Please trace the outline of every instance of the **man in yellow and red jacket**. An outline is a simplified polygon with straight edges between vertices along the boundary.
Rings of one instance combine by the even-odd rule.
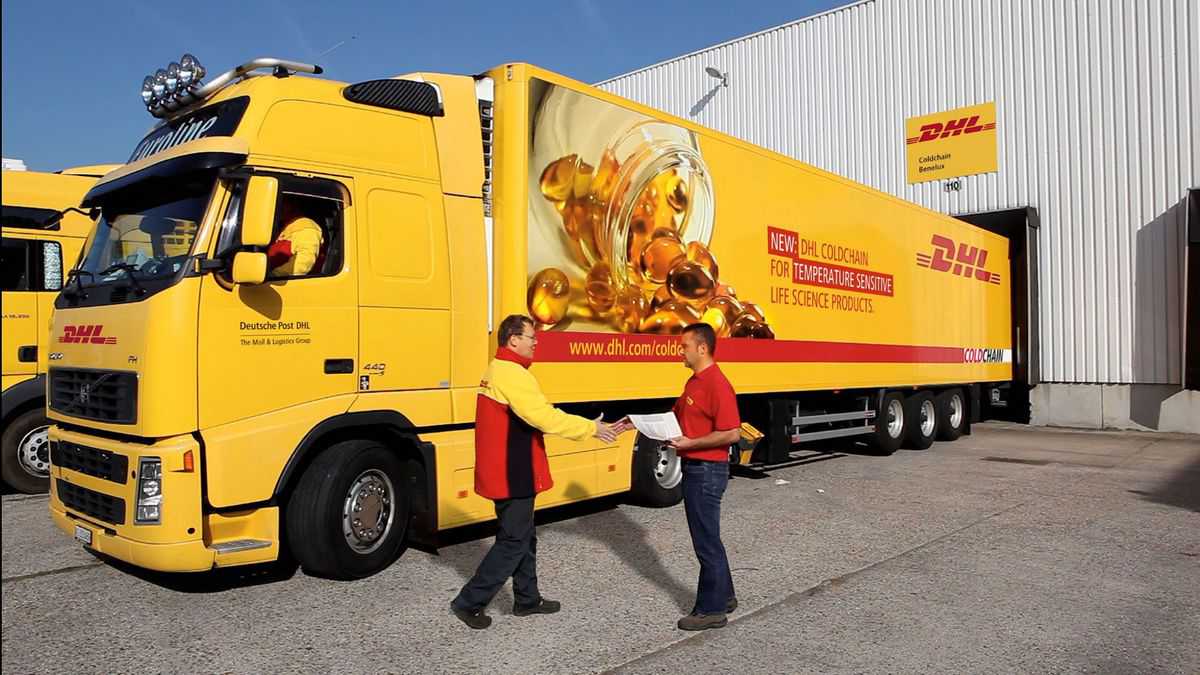
[[[555,613],[561,603],[543,598],[538,591],[536,572],[536,538],[534,520],[535,495],[553,487],[543,439],[544,432],[580,441],[592,435],[610,443],[627,427],[623,424],[610,424],[565,413],[548,403],[532,373],[528,373],[537,340],[532,319],[514,314],[500,323],[497,355],[485,373],[477,400],[475,439],[476,452],[475,492],[494,501],[499,529],[496,540],[474,574],[451,604],[452,613],[473,629],[487,628],[492,620],[483,611],[510,576],[513,580],[515,616]]]

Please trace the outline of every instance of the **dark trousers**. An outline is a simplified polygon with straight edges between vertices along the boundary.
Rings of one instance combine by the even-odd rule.
[[[487,605],[510,577],[512,578],[515,601],[520,606],[531,606],[537,604],[540,599],[537,583],[535,558],[537,541],[534,520],[534,497],[495,500],[495,508],[499,529],[494,544],[483,559],[474,575],[462,589],[452,604],[456,607],[470,611],[481,609]]]
[[[693,613],[709,615],[725,613],[727,602],[735,595],[727,554],[720,537],[720,509],[721,501],[729,480],[729,465],[725,462],[712,462],[683,459],[682,464],[682,480],[685,511],[694,549],[700,565],[696,600]]]

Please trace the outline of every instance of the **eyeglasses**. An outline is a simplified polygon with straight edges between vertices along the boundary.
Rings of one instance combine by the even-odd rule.
[[[536,343],[537,339],[536,335],[530,334],[520,334],[518,337],[529,339]]]

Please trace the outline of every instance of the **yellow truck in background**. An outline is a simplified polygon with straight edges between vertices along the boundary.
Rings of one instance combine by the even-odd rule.
[[[730,451],[737,462],[786,461],[795,443],[834,438],[870,441],[881,454],[958,437],[981,412],[980,390],[1013,379],[1009,244],[1003,237],[531,65],[508,63],[476,76],[418,73],[350,84],[317,78],[319,67],[276,59],[253,60],[203,84],[201,66],[190,56],[145,80],[142,98],[161,123],[137,144],[127,164],[93,186],[83,203],[101,213],[73,277],[57,298],[48,386],[52,467],[51,516],[62,530],[98,552],[142,567],[181,572],[277,560],[288,549],[309,573],[346,579],[370,575],[393,563],[407,540],[434,540],[437,532],[494,518],[492,504],[473,492],[475,402],[481,375],[496,346],[493,330],[508,313],[527,313],[539,322],[535,372],[552,402],[592,417],[667,410],[685,382],[676,335],[688,322],[707,321],[721,335],[716,355],[737,391],[750,442]],[[555,487],[537,498],[540,508],[625,492],[642,504],[665,506],[680,500],[679,465],[673,453],[630,432],[613,444],[547,440]],[[298,225],[321,230],[303,266],[289,234]]]
[[[96,165],[71,168],[55,173],[5,169],[2,184],[2,252],[0,296],[3,304],[2,409],[0,420],[3,430],[0,446],[3,483],[23,493],[46,492],[49,482],[48,422],[45,416],[45,381],[50,317],[55,296],[63,284],[65,271],[73,266],[93,221],[77,207],[96,180],[119,165]]]

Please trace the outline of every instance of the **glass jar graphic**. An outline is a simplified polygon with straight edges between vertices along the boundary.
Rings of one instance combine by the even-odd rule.
[[[694,322],[707,321],[722,335],[731,335],[731,325],[745,310],[728,287],[718,282],[717,258],[708,249],[714,230],[715,196],[712,177],[702,157],[697,136],[689,130],[562,87],[539,83],[531,88],[532,124],[529,176],[528,307],[541,328],[671,334]]]

